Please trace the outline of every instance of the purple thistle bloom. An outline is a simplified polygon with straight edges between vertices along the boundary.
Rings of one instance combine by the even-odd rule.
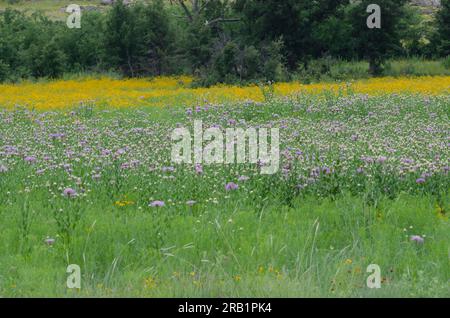
[[[0,165],[0,173],[3,173],[8,171],[8,168],[6,166],[2,165]]]
[[[412,160],[412,159],[406,158],[401,161],[405,164],[411,164],[415,162]]]
[[[231,191],[236,190],[240,187],[238,185],[232,182],[229,183],[228,182],[225,186],[225,190],[227,191]]]
[[[423,244],[424,242],[424,238],[418,235],[413,235],[412,237],[411,235],[410,241],[415,242],[419,244]]]
[[[187,205],[192,207],[192,206],[196,204],[196,201],[192,200],[186,202]]]
[[[433,175],[431,173],[425,172],[426,173],[422,173],[421,177],[425,179],[430,177]]]
[[[6,145],[3,147],[7,155],[16,155],[18,154],[18,150],[17,147],[8,145]]]
[[[154,207],[163,207],[165,206],[165,202],[163,201],[154,201],[150,203],[149,206]]]
[[[387,159],[388,158],[384,156],[380,156],[377,160],[378,163],[383,164]]]
[[[203,169],[202,165],[198,164],[196,164],[195,168],[195,172],[200,175],[203,174]]]
[[[238,181],[243,182],[248,181],[250,178],[247,176],[243,176],[245,175],[241,176],[238,178]]]
[[[111,151],[107,149],[103,149],[101,152],[102,157],[103,156],[107,156],[111,154]]]
[[[44,241],[44,243],[48,245],[48,246],[52,246],[55,242],[56,240],[52,238],[47,237]]]
[[[36,160],[36,157],[32,156],[26,156],[24,159],[26,162],[31,164],[36,162],[37,158]]]
[[[417,184],[424,184],[426,182],[425,178],[418,178],[416,181]]]
[[[375,160],[371,157],[365,157],[365,156],[361,158],[361,160],[369,164],[372,164],[374,161]]]
[[[121,169],[124,170],[125,170],[130,168],[130,164],[128,163],[122,163],[121,165]]]
[[[126,150],[122,148],[120,149],[118,149],[115,154],[117,156],[118,156],[122,155],[126,153]]]
[[[63,195],[70,198],[73,197],[74,197],[78,194],[77,193],[74,189],[70,188],[66,188],[63,192]]]
[[[170,166],[168,167],[162,167],[162,172],[174,172],[175,170],[175,168]]]
[[[317,168],[313,168],[311,171],[310,176],[313,177],[318,177],[320,174],[320,169],[316,167]]]

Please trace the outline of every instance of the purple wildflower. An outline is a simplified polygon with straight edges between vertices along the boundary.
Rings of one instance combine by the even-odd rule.
[[[77,193],[74,189],[70,188],[66,188],[63,192],[63,195],[70,198],[73,197],[74,197],[78,194]]]
[[[192,206],[196,204],[196,201],[192,200],[186,202],[187,205],[192,207]]]
[[[371,157],[366,157],[364,156],[360,159],[363,161],[369,164],[372,164],[374,161],[375,160]]]
[[[36,162],[37,158],[36,160],[36,157],[32,156],[26,156],[24,159],[26,162],[31,164]]]
[[[102,157],[103,156],[107,156],[111,154],[111,151],[107,149],[103,149],[101,152]]]
[[[404,158],[403,160],[402,158],[402,162],[405,164],[410,164],[414,163],[414,160],[408,158]]]
[[[227,191],[231,191],[236,190],[240,187],[238,185],[232,182],[227,183],[225,186],[225,190]]]
[[[120,149],[118,149],[115,154],[117,156],[118,156],[122,155],[126,153],[126,150],[122,148]]]
[[[418,235],[413,235],[412,237],[411,235],[410,241],[415,242],[418,244],[423,244],[424,242],[424,238]]]
[[[165,202],[163,201],[154,201],[150,203],[149,206],[154,207],[163,207],[165,206]]]
[[[418,178],[416,181],[417,184],[424,184],[426,182],[425,178]]]
[[[0,173],[3,173],[8,171],[8,168],[6,166],[2,165],[0,165]]]
[[[44,243],[48,245],[48,246],[52,246],[54,244],[56,240],[53,238],[47,237],[44,241]]]
[[[162,172],[174,172],[175,170],[175,168],[170,166],[168,167],[162,167]]]
[[[196,164],[195,168],[195,172],[199,175],[203,174],[203,169],[202,165],[198,164]]]

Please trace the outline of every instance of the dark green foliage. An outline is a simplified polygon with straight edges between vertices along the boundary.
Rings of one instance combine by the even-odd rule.
[[[86,71],[91,71],[100,70],[103,65],[104,53],[103,41],[105,32],[104,19],[103,15],[95,12],[83,13],[82,20],[82,28],[78,29],[70,29],[66,27],[62,27],[58,41],[62,49],[65,53],[67,57],[67,68],[73,72]]]
[[[150,75],[161,75],[166,67],[165,63],[165,59],[168,53],[172,35],[168,22],[168,17],[165,13],[162,1],[158,0],[153,2],[149,5],[137,5],[127,8],[119,1],[108,15],[106,21],[105,39],[106,61],[113,68],[119,69],[125,74],[129,76],[134,76],[143,74]]]
[[[442,0],[441,3],[442,6],[437,16],[438,30],[438,42],[439,40],[438,49],[439,53],[443,56],[450,56],[450,0]]]
[[[368,59],[370,64],[370,73],[374,75],[379,75],[382,71],[382,64],[389,55],[392,55],[401,50],[400,40],[401,28],[400,22],[405,13],[405,8],[406,0],[380,0],[376,2],[381,7],[381,28],[376,28],[370,29],[367,25],[367,19],[369,15],[366,11],[369,5],[374,2],[370,0],[363,0],[356,3],[351,9],[349,15],[350,19],[349,21],[352,25],[352,40],[358,53],[358,57]]]
[[[294,69],[297,65],[299,61],[304,61],[312,56],[317,56],[330,48],[327,42],[327,38],[324,33],[334,29],[336,33],[345,32],[335,27],[337,22],[341,27],[343,25],[337,21],[340,19],[341,11],[344,5],[348,4],[349,0],[325,0],[321,1],[293,0],[278,1],[276,0],[237,0],[235,6],[236,11],[242,13],[242,33],[247,42],[255,44],[266,41],[282,40],[284,44],[284,52],[289,68]],[[339,36],[333,38],[339,40]],[[341,48],[336,49],[338,52]]]
[[[52,21],[39,14],[29,15],[10,10],[0,13],[0,81],[16,81],[24,78],[59,77],[65,73],[92,72],[118,72],[125,76],[149,76],[187,73],[197,76],[196,84],[209,85],[217,83],[239,83],[287,80],[294,77],[304,81],[316,80],[320,78],[341,79],[349,76],[335,73],[342,67],[336,67],[341,61],[358,60],[369,60],[371,75],[381,74],[386,60],[401,57],[447,57],[450,53],[450,0],[442,0],[442,7],[435,20],[426,18],[413,8],[404,5],[406,0],[380,0],[382,27],[378,29],[368,29],[366,22],[369,15],[365,9],[374,1],[324,0],[320,1],[300,0],[211,0],[175,1],[170,4],[161,0],[155,0],[125,7],[120,0],[107,12],[83,12],[81,29],[69,29],[63,21]]]
[[[37,77],[58,77],[64,72],[66,57],[60,46],[56,41],[60,26],[41,15],[37,14],[27,17],[23,14],[16,11],[6,10],[0,17],[0,80],[15,80],[21,78],[30,76]]]

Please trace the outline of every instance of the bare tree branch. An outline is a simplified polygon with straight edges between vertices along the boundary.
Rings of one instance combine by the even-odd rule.
[[[225,23],[238,22],[242,19],[236,18],[231,18],[227,19],[223,18],[217,18],[211,21],[207,21],[206,20],[205,25],[210,26],[212,26],[219,23]]]
[[[185,13],[190,21],[191,22],[195,21],[194,20],[192,15],[188,8],[186,6],[184,2],[184,0],[178,0],[178,2],[183,9]]]

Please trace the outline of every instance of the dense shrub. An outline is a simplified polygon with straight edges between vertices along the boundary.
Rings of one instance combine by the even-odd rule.
[[[39,14],[33,14],[30,18],[17,11],[6,10],[0,17],[0,66],[0,79],[5,80],[16,80],[20,78],[32,76],[35,77],[58,77],[65,71],[66,57],[57,40],[58,35],[62,27],[54,22]]]

